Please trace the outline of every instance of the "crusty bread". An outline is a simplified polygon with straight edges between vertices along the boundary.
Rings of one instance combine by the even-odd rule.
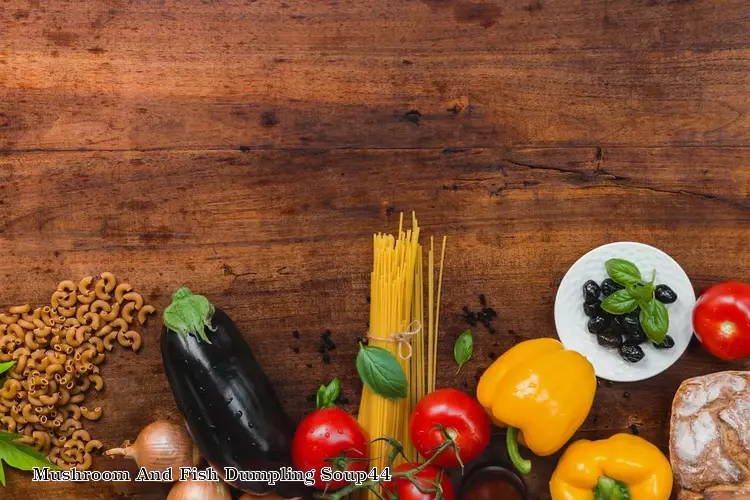
[[[670,459],[675,477],[675,483],[680,487],[679,500],[729,500],[750,499],[750,372],[726,371],[693,378],[684,381],[678,389],[673,400],[670,427]]]

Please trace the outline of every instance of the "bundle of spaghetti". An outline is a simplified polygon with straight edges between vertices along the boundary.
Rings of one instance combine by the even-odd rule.
[[[399,342],[393,339],[400,334],[411,333],[421,327],[413,321],[415,282],[415,271],[419,262],[420,248],[418,243],[419,231],[417,219],[412,215],[412,229],[404,231],[402,215],[397,237],[378,233],[373,238],[373,271],[371,275],[371,295],[369,345],[385,348],[398,359],[409,383],[409,392],[413,389],[410,381],[412,358],[408,356],[408,349],[399,349]],[[380,437],[391,437],[401,442],[406,449],[413,449],[408,435],[408,421],[411,409],[411,394],[401,400],[389,400],[374,393],[365,386],[362,395],[358,420],[373,440]],[[377,442],[370,445],[369,455],[371,459],[370,466],[380,470],[387,466],[389,448],[385,442]],[[377,498],[372,493],[366,492],[361,498]]]
[[[419,243],[420,230],[416,217],[412,213],[412,229],[404,230],[402,213],[397,236],[379,233],[373,236],[373,270],[371,276],[370,329],[368,336],[370,345],[386,349],[399,360],[408,382],[407,398],[395,401],[383,398],[364,386],[359,411],[358,420],[372,440],[382,437],[394,438],[403,444],[406,457],[411,461],[418,461],[419,457],[409,438],[409,418],[417,402],[428,393],[435,390],[437,362],[437,353],[442,274],[446,242],[443,236],[438,275],[436,284],[434,241],[431,237],[426,267],[428,291],[425,304],[425,265],[422,247]],[[371,443],[368,455],[371,460],[369,466],[381,470],[388,465],[389,446],[384,442]],[[371,500],[377,497],[371,492],[363,490],[358,498]],[[404,349],[404,342],[410,342],[408,348]],[[427,322],[425,322],[425,306],[427,310]],[[402,462],[398,458],[393,466]]]

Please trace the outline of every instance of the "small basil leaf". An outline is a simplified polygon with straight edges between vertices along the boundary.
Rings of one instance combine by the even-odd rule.
[[[0,374],[4,373],[5,372],[11,368],[16,364],[16,361],[10,361],[6,362],[0,363]]]
[[[470,330],[465,330],[459,337],[454,345],[454,357],[458,366],[457,375],[461,369],[471,358],[473,354],[473,338]]]
[[[631,312],[638,307],[638,301],[631,295],[627,289],[623,289],[615,292],[606,297],[604,301],[601,304],[601,308],[605,311],[611,314],[623,314]]]
[[[625,288],[636,301],[645,303],[653,300],[654,296],[655,287],[650,284],[645,285],[629,285]]]
[[[605,265],[608,275],[616,282],[624,286],[637,284],[642,280],[640,272],[635,264],[623,259],[610,259],[606,261]]]
[[[385,349],[375,346],[365,346],[360,343],[360,348],[356,361],[357,370],[364,384],[373,392],[387,399],[398,400],[406,398],[408,393],[408,385],[405,374],[399,362],[394,355]]]
[[[316,395],[316,405],[318,409],[329,408],[335,408],[335,402],[339,395],[341,386],[338,379],[333,379],[329,385],[321,385]]]
[[[656,300],[652,300],[642,306],[639,318],[641,326],[648,338],[654,343],[659,344],[663,341],[668,331],[669,325],[669,321],[668,312],[664,304]]]

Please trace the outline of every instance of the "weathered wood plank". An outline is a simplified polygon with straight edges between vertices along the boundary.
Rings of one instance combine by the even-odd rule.
[[[340,379],[354,412],[360,385],[355,369],[356,338],[366,331],[372,232],[395,230],[399,211],[416,210],[426,236],[448,234],[438,383],[474,391],[477,375],[498,354],[522,339],[555,335],[552,307],[557,286],[566,269],[585,251],[609,241],[636,240],[662,247],[684,266],[698,291],[724,278],[750,279],[750,263],[743,258],[750,232],[747,223],[750,149],[698,148],[529,148],[453,150],[370,150],[318,152],[232,151],[51,153],[11,154],[0,157],[0,282],[3,304],[44,301],[59,280],[110,270],[131,282],[162,310],[176,287],[186,284],[206,294],[236,319],[274,384],[288,412],[297,421],[313,407],[304,397],[333,375]],[[109,447],[136,436],[139,429],[155,418],[178,418],[160,363],[158,318],[147,328],[141,353],[118,352],[109,357],[102,371],[108,383],[101,400],[106,416],[90,428]],[[579,435],[602,437],[637,424],[644,435],[665,447],[671,396],[683,378],[733,367],[750,367],[747,362],[717,363],[694,344],[678,364],[657,378],[634,384],[601,384],[594,409]],[[163,487],[143,485],[32,485],[27,476],[10,473],[9,491],[20,495],[55,494],[62,498],[163,498]],[[478,328],[475,359],[456,377],[453,370],[452,343],[465,327],[460,317],[463,304],[475,307],[479,292],[500,312],[494,336]],[[542,460],[529,480],[534,495],[544,498],[554,458]],[[326,366],[317,351],[319,333],[329,327],[338,346]],[[97,458],[98,469],[126,467],[128,463]],[[303,334],[297,342],[290,333],[297,328]]]

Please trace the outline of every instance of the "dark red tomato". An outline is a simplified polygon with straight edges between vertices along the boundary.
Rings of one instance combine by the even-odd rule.
[[[420,454],[427,459],[433,456],[436,449],[446,441],[445,435],[441,428],[445,428],[458,445],[461,462],[465,464],[477,457],[486,447],[490,441],[491,424],[485,411],[476,400],[463,392],[453,389],[440,389],[427,395],[416,404],[410,420],[410,436],[415,447]],[[448,468],[460,467],[461,465],[452,446],[438,454],[431,463],[439,467]]]
[[[745,283],[731,281],[718,284],[708,289],[699,297],[693,310],[693,327],[696,336],[707,350],[713,355],[723,359],[736,359],[745,357],[750,355],[750,285]]]
[[[320,475],[323,468],[328,467],[334,470],[341,470],[364,471],[367,465],[367,459],[368,441],[365,432],[354,418],[344,411],[337,408],[330,408],[316,411],[305,418],[298,427],[292,440],[292,459],[296,469],[301,471],[316,470],[315,487],[319,489],[337,490],[347,485],[346,481],[333,481],[327,482],[321,479]],[[358,460],[338,466],[326,460],[344,457]]]
[[[424,489],[436,489],[434,484],[440,484],[443,493],[442,500],[455,500],[455,491],[451,482],[447,475],[440,469],[429,465],[414,475],[415,481]],[[407,478],[403,477],[399,477],[383,483],[383,487],[391,493],[397,494],[399,500],[432,500],[436,498],[438,492],[428,493],[421,492],[417,486]],[[393,474],[410,471],[420,466],[420,462],[410,464],[402,464],[390,471]]]

